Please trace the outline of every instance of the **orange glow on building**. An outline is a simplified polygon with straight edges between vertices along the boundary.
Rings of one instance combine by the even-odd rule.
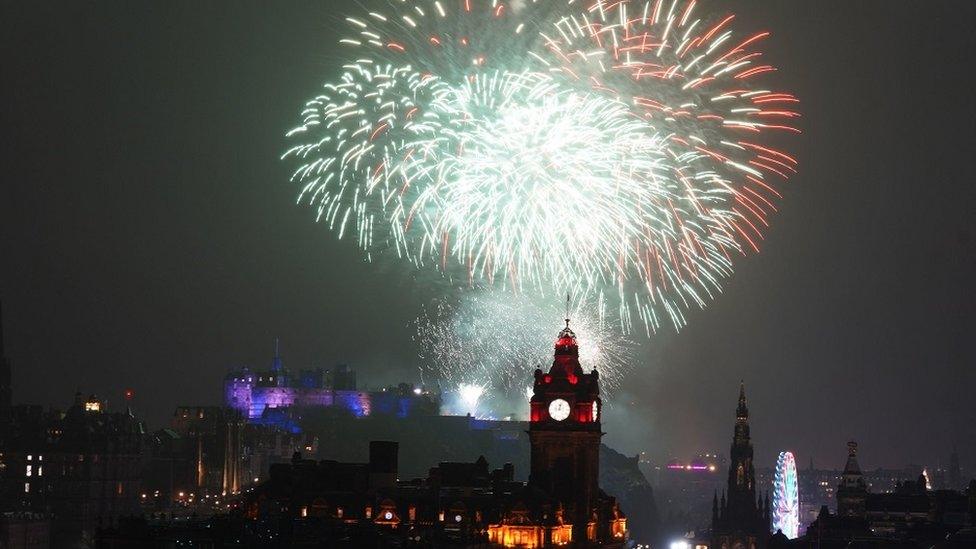
[[[616,539],[624,539],[627,534],[626,518],[620,517],[612,520],[610,525],[612,537]]]
[[[558,546],[569,545],[572,541],[572,524],[564,524],[548,527],[524,524],[499,524],[488,526],[489,542],[511,548],[537,548],[554,545]],[[545,544],[548,537],[552,542]]]
[[[543,540],[544,528],[540,526],[518,525],[489,525],[489,542],[507,547],[527,548],[527,549],[543,547]]]

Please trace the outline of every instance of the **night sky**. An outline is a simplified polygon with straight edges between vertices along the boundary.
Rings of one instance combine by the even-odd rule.
[[[0,16],[3,176],[0,185],[0,281],[8,355],[14,368],[14,402],[67,406],[75,391],[96,392],[118,407],[125,387],[136,391],[133,407],[158,429],[177,405],[217,404],[224,373],[233,365],[267,365],[274,335],[281,335],[286,367],[349,362],[371,386],[417,378],[417,351],[409,324],[437,290],[405,269],[367,264],[352,240],[339,242],[295,203],[287,166],[278,160],[304,100],[335,70],[337,15],[349,1],[322,0],[315,2],[4,2]],[[666,333],[644,344],[637,368],[604,424],[608,443],[629,454],[645,449],[657,460],[712,449],[728,453],[739,378],[746,380],[758,462],[771,465],[778,450],[793,449],[801,466],[843,467],[847,439],[859,440],[863,467],[946,464],[954,444],[965,467],[976,468],[976,291],[976,111],[971,74],[976,48],[976,2],[750,1],[699,3],[739,14],[738,29],[774,31],[763,51],[780,70],[771,80],[801,97],[804,135],[787,145],[801,161],[801,174],[782,187],[786,196],[760,253],[741,260],[726,292],[705,310],[693,312],[681,334]]]

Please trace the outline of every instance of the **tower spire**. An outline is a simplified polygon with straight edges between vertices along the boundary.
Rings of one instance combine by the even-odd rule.
[[[568,330],[570,320],[569,316],[570,312],[570,294],[568,291],[566,296],[565,317],[566,327]]]
[[[738,420],[744,420],[748,419],[748,411],[746,398],[745,393],[744,381],[740,380],[740,390],[736,415]]]

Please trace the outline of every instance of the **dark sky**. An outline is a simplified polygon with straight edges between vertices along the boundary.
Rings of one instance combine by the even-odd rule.
[[[338,242],[298,207],[278,155],[304,101],[335,66],[335,20],[345,1],[310,2],[4,2],[0,16],[2,176],[0,191],[0,293],[4,301],[8,354],[14,365],[15,401],[65,406],[76,389],[98,393],[118,404],[124,387],[136,389],[135,408],[158,427],[178,404],[217,403],[222,376],[231,364],[265,364],[274,334],[282,335],[286,364],[349,362],[374,384],[414,378],[417,361],[409,323],[434,291],[403,271],[366,264],[352,242]],[[774,31],[764,50],[780,70],[773,79],[802,97],[804,135],[789,145],[801,160],[801,173],[785,186],[785,199],[760,255],[742,260],[725,293],[705,311],[693,313],[684,332],[657,337],[642,348],[640,364],[605,425],[610,443],[629,453],[644,449],[659,458],[728,447],[739,378],[747,380],[758,460],[768,465],[780,449],[793,449],[801,463],[842,467],[848,438],[858,439],[865,467],[945,463],[954,444],[966,466],[976,468],[976,295],[971,284],[976,277],[976,112],[971,74],[976,47],[976,2],[960,1],[752,1],[703,3],[739,13],[739,28]]]

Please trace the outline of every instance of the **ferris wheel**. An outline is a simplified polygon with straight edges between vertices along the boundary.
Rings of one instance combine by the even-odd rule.
[[[791,452],[785,451],[780,453],[777,462],[774,483],[774,492],[772,504],[773,520],[773,531],[779,530],[790,539],[795,539],[799,533],[799,508],[797,474],[794,456]]]

